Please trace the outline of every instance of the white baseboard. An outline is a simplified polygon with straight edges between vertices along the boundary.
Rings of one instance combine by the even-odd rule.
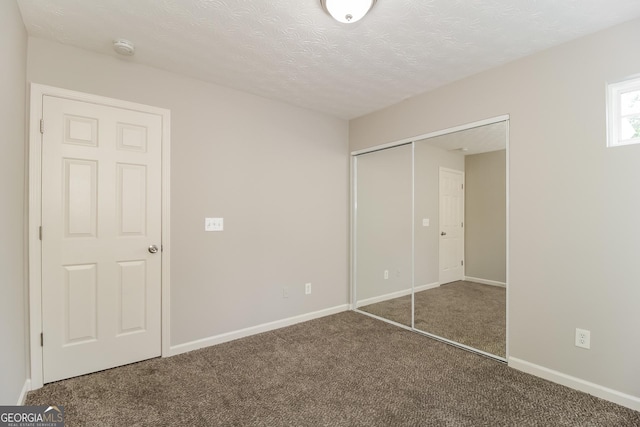
[[[30,379],[26,379],[20,394],[17,403],[15,404],[22,407],[25,403],[27,395],[31,388],[31,383]]]
[[[509,357],[508,362],[509,367],[537,376],[542,378],[589,394],[601,398],[640,412],[640,397],[634,396],[593,383],[556,371],[519,359],[513,357]]]
[[[357,308],[368,305],[385,301],[409,295],[412,293],[412,288],[402,290],[366,299],[359,301],[355,304]],[[438,281],[433,283],[419,286],[415,287],[415,292],[417,292],[437,287],[440,285]]]
[[[418,292],[435,288],[440,286],[440,282],[434,282],[432,283],[415,287],[413,291]]]
[[[262,333],[319,318],[350,310],[350,304],[344,304],[337,306],[322,310],[292,317],[255,326],[210,337],[186,343],[170,346],[168,354],[163,354],[163,357],[168,357],[211,346]]]
[[[466,281],[474,282],[476,283],[488,285],[501,287],[506,288],[506,283],[497,281],[479,278],[467,276],[465,276],[464,279]]]
[[[402,290],[390,293],[362,300],[356,302],[356,308],[393,299],[405,296],[411,294],[411,288]]]

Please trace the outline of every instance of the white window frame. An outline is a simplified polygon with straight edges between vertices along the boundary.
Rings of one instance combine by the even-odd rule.
[[[621,95],[628,92],[640,90],[640,77],[636,77],[613,83],[607,84],[607,147],[615,147],[636,144],[640,144],[640,137],[624,140],[620,140],[621,113]]]

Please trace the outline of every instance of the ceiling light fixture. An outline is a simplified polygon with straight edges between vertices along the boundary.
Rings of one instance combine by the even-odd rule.
[[[133,43],[125,39],[118,39],[113,42],[113,48],[118,54],[126,56],[132,56],[135,52],[135,48]]]
[[[323,9],[335,19],[342,23],[353,23],[358,21],[364,17],[369,12],[376,2],[376,0],[320,0]]]

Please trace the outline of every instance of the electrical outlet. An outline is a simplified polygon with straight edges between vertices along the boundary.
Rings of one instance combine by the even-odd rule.
[[[289,291],[288,287],[284,287],[282,288],[283,298],[288,298],[289,296]]]
[[[305,286],[305,293],[306,295],[310,295],[312,291],[312,284],[310,283],[306,283]]]
[[[223,231],[224,229],[224,219],[222,218],[205,218],[205,231]]]
[[[579,347],[587,349],[590,349],[590,331],[577,328],[576,327],[575,336],[575,344],[578,348]]]
[[[384,270],[384,278],[385,280],[389,279],[389,270]]]

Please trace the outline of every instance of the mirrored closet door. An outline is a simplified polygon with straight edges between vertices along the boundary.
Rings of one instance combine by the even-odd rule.
[[[497,119],[486,124],[471,125],[463,130],[418,138],[412,143],[355,155],[353,160],[354,180],[353,270],[355,306],[358,311],[413,329],[418,332],[500,359],[506,359],[507,221],[507,161],[508,121]]]
[[[356,308],[367,313],[411,328],[412,308],[411,304],[412,278],[412,145],[409,144],[363,154],[354,158],[355,237],[354,241],[355,251],[354,264],[355,294]]]
[[[415,329],[500,358],[506,357],[506,155],[507,125],[505,121],[416,141],[414,151],[415,183],[415,217],[414,230],[415,244],[414,325]]]

